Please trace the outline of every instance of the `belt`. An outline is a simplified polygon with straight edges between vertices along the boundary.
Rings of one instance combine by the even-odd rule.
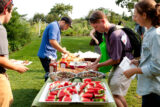
[[[0,74],[2,74],[6,72],[6,68],[5,70],[4,68],[0,66]]]
[[[5,74],[7,72],[1,72],[0,70],[0,74]]]

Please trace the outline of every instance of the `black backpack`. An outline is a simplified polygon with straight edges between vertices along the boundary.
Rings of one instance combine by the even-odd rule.
[[[124,27],[125,28],[120,28],[121,29],[125,32],[129,39],[132,47],[132,52],[134,57],[140,57],[141,49],[141,39],[139,35],[138,35],[132,30],[130,28]],[[119,28],[118,29],[115,25],[115,27],[110,28],[108,32],[108,38],[109,38],[112,32],[119,29]]]

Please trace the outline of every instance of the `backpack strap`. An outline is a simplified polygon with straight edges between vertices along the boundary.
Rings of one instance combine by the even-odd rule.
[[[121,29],[121,31],[123,27],[121,28],[120,28],[116,26],[115,26],[111,28],[110,28],[107,34],[108,34],[107,37],[108,35],[107,40],[108,38],[107,42],[109,43],[109,39],[112,33],[116,30]],[[122,56],[120,60],[122,60],[125,55],[125,46],[121,40],[123,49],[122,52]]]
[[[111,27],[108,32],[107,35],[108,33],[108,38],[109,40],[110,36],[112,33],[113,32],[118,29],[117,28],[116,26],[112,27]]]

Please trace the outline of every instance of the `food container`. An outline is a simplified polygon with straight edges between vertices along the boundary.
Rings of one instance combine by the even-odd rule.
[[[53,72],[49,73],[49,76],[52,81],[59,81],[57,80],[62,81],[66,81],[71,80],[75,78],[79,78],[83,79],[86,78],[90,78],[94,80],[102,79],[106,77],[106,74],[96,71],[85,71],[77,73],[62,71],[64,72]]]
[[[97,101],[93,100],[95,101],[92,100],[91,102],[84,100],[86,101],[81,101],[85,99],[82,99],[82,97],[83,95],[83,97],[87,95],[85,94],[80,95],[79,93],[75,93],[71,96],[72,100],[70,101],[58,101],[60,100],[56,101],[58,100],[54,101],[46,101],[47,97],[48,99],[50,87],[52,83],[47,83],[47,84],[44,89],[44,90],[41,95],[39,101],[39,102],[48,105],[46,104],[51,105],[62,105],[77,104],[92,105],[105,105],[107,103],[113,103],[114,101],[112,96],[107,87],[108,87],[106,82],[102,82],[102,83],[104,87],[104,91],[105,89],[104,93],[105,97],[105,101]],[[75,89],[78,91],[83,84],[79,82],[78,85],[75,86]]]
[[[53,72],[49,73],[49,76],[52,81],[66,81],[76,77],[76,74],[71,72]]]
[[[49,71],[52,72],[56,72],[57,70],[57,62],[55,61],[51,61],[51,63],[49,65]]]
[[[84,58],[84,61],[88,61],[95,62],[97,58]]]
[[[82,79],[85,78],[100,79],[102,79],[106,77],[106,74],[96,71],[88,71],[84,72],[81,72],[77,74],[77,77],[82,78]]]
[[[70,62],[69,66],[71,69],[80,68],[85,68],[88,64],[88,62],[84,61],[80,61],[82,62]]]

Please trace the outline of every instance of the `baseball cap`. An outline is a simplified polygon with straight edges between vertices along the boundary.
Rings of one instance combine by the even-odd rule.
[[[65,21],[65,23],[69,24],[72,29],[72,19],[68,17],[63,17],[62,16],[61,21]]]

